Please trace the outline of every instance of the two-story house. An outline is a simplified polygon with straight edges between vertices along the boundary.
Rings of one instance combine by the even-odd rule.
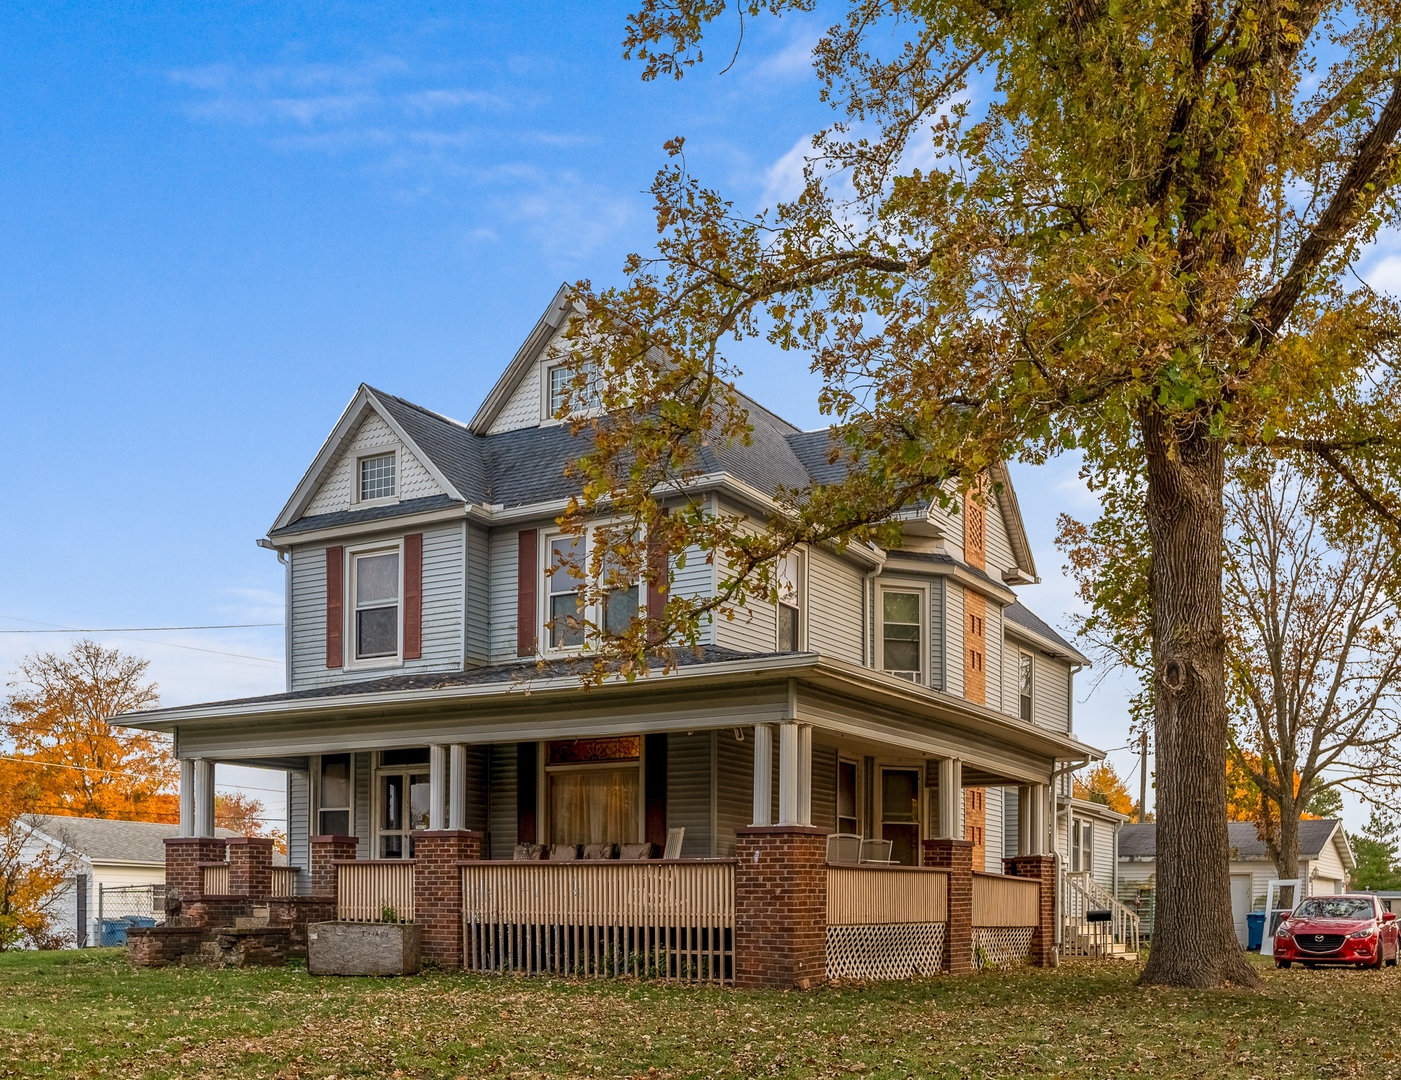
[[[974,869],[1000,874],[1005,857],[1053,850],[1057,786],[1067,772],[1098,754],[1073,736],[1073,680],[1085,658],[1018,598],[1038,575],[1007,471],[995,468],[985,497],[952,514],[935,506],[906,522],[901,549],[809,547],[784,561],[778,603],[752,600],[736,619],[714,619],[699,650],[680,650],[674,672],[584,690],[568,659],[587,646],[561,616],[576,610],[573,584],[550,569],[573,540],[555,525],[574,484],[563,472],[579,445],[556,416],[566,377],[550,350],[570,311],[562,288],[468,424],[362,384],[260,544],[276,553],[286,573],[286,693],[167,709],[125,717],[121,722],[172,733],[181,764],[183,829],[193,836],[211,832],[214,763],[242,763],[286,770],[290,863],[306,868],[313,835],[353,835],[360,859],[406,859],[415,855],[415,830],[476,830],[485,835],[483,857],[508,861],[520,845],[657,844],[679,835],[682,859],[732,856],[738,831],[753,825],[794,825],[888,841],[895,862],[918,865],[925,840],[958,837],[972,842]],[[749,400],[753,445],[713,445],[694,492],[716,510],[766,520],[777,487],[806,487],[827,468],[828,432],[801,430]],[[671,588],[683,594],[710,593],[727,573],[721,564],[673,556]],[[647,588],[635,586],[624,607],[646,608]]]

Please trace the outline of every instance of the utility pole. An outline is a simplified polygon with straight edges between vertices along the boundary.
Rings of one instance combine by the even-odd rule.
[[[1148,733],[1145,727],[1140,736],[1140,794],[1138,820],[1141,824],[1146,821],[1146,798],[1148,782]]]

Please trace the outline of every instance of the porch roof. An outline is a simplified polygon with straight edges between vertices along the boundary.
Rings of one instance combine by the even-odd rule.
[[[363,744],[414,745],[436,741],[505,742],[520,738],[565,738],[599,734],[727,727],[794,718],[846,736],[889,742],[937,755],[960,756],[989,768],[1018,767],[1029,781],[1041,782],[1033,762],[1100,758],[1102,753],[1066,734],[1027,724],[1020,719],[853,664],[812,653],[743,653],[712,646],[676,652],[673,671],[664,672],[661,663],[646,677],[630,682],[615,677],[592,689],[582,687],[580,661],[515,662],[433,674],[390,676],[280,694],[130,713],[110,718],[114,724],[175,733],[180,754],[228,754],[233,757],[312,752]]]

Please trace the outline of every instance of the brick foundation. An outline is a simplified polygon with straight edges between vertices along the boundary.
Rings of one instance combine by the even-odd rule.
[[[736,987],[809,988],[826,980],[826,829],[796,826],[752,826],[736,830],[735,923],[734,946]]]
[[[307,944],[307,926],[314,922],[334,921],[336,917],[336,903],[334,898],[298,896],[269,899],[268,904],[268,919],[271,926],[285,927],[290,933],[290,955],[305,957]]]
[[[168,837],[164,839],[165,851],[165,879],[168,890],[173,893],[184,903],[199,899],[203,894],[203,863],[224,863],[226,855],[226,841],[220,838],[208,837]]]
[[[422,926],[422,956],[425,961],[443,968],[461,968],[463,964],[462,883],[461,862],[480,860],[485,834],[472,830],[434,830],[413,832],[414,878],[414,920]]]
[[[270,838],[256,837],[236,837],[227,839],[230,894],[260,899],[266,899],[271,891],[274,841]]]
[[[1039,924],[1031,942],[1030,960],[1035,966],[1050,967],[1058,966],[1058,957],[1056,946],[1056,895],[1057,878],[1055,857],[1048,855],[1023,855],[1003,860],[1006,873],[1012,876],[1035,879],[1040,882],[1040,899]]]
[[[336,860],[354,860],[359,840],[354,836],[329,834],[310,837],[310,896],[335,898],[337,894],[337,873],[335,865]]]
[[[948,870],[948,917],[945,947],[945,969],[952,975],[972,972],[972,861],[974,845],[971,841],[945,838],[923,841],[923,866]]]
[[[134,967],[161,967],[181,963],[187,957],[198,953],[206,931],[202,927],[159,926],[147,928],[132,927],[127,930],[127,958]]]

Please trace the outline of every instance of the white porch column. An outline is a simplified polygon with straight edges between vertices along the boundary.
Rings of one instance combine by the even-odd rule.
[[[938,837],[942,839],[964,839],[962,768],[961,758],[946,758],[938,760],[938,796],[939,802],[938,825]]]
[[[779,723],[779,825],[808,825],[811,819],[811,726],[791,721]]]
[[[194,798],[194,836],[212,837],[214,833],[215,771],[215,764],[212,760],[200,758],[194,760],[193,780]]]
[[[180,770],[179,787],[179,835],[183,837],[195,836],[194,759],[182,757],[179,761]]]
[[[447,787],[447,747],[441,744],[432,744],[430,748],[429,777],[430,787],[429,830],[440,831],[445,828],[445,810],[448,796]]]
[[[1036,854],[1033,849],[1035,832],[1034,821],[1035,814],[1033,804],[1036,797],[1034,787],[1030,785],[1022,785],[1017,788],[1017,844],[1016,855]]]
[[[766,826],[772,824],[772,727],[767,724],[755,724],[754,731],[753,826]]]
[[[1022,789],[1026,796],[1019,795],[1019,831],[1021,854],[1038,855],[1047,854],[1047,819],[1048,785],[1030,785]],[[1025,812],[1020,809],[1020,803],[1025,803]],[[1023,833],[1023,822],[1026,829]]]
[[[466,828],[467,747],[463,744],[457,743],[450,746],[449,801],[448,829],[461,831]]]

